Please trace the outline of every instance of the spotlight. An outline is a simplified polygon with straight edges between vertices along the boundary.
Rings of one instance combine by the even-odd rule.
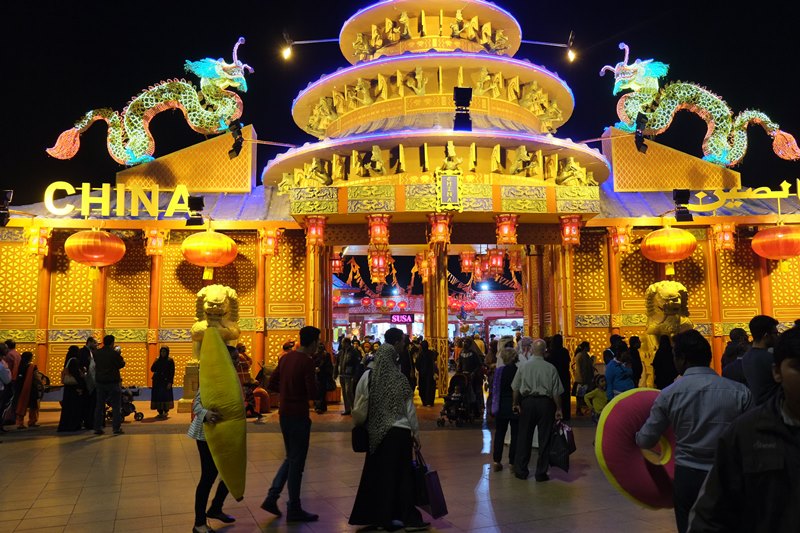
[[[469,108],[471,103],[472,95],[472,88],[455,87],[454,90],[453,95],[455,106],[454,126],[453,127],[454,131],[472,131],[472,126]]]
[[[567,47],[567,56],[569,62],[574,62],[576,58],[576,53],[573,47],[574,41],[574,31],[571,31],[568,38]]]
[[[635,142],[636,147],[639,152],[643,154],[646,154],[648,147],[644,141],[644,136],[643,131],[646,125],[647,121],[647,117],[643,113],[639,113],[636,119]]]
[[[233,159],[239,156],[243,146],[243,139],[236,139],[233,144],[231,149],[228,152],[229,159]]]
[[[228,128],[232,135],[234,140],[232,147],[228,152],[229,159],[233,159],[237,157],[240,153],[242,149],[244,140],[241,129],[242,129],[242,124],[236,121],[232,121],[228,126]]]
[[[482,282],[480,285],[480,289],[484,290],[488,290],[489,289],[489,285],[488,282]]]
[[[673,189],[673,197],[674,203],[678,206],[683,206],[689,203],[690,193],[690,189]]]
[[[204,208],[204,198],[201,196],[189,196],[187,203],[189,211],[189,215],[186,221],[186,226],[200,226],[204,224],[202,212]]]
[[[675,220],[678,222],[689,222],[693,221],[693,216],[686,206],[680,205],[676,207],[675,214]]]

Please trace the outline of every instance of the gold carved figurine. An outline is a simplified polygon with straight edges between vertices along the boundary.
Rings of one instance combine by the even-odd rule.
[[[426,90],[425,88],[428,82],[428,78],[421,67],[417,67],[412,77],[406,81],[406,86],[413,90],[416,95],[426,95]]]
[[[371,81],[359,78],[354,88],[354,90],[351,94],[351,103],[355,104],[354,107],[369,105],[374,102],[371,92]]]
[[[509,47],[509,40],[502,29],[498,29],[495,33],[494,40],[487,43],[487,46],[489,50],[500,53],[508,49]]]
[[[332,178],[325,161],[317,157],[313,157],[310,166],[304,176],[305,180],[304,186],[326,186],[332,184]]]
[[[369,158],[369,162],[364,166],[369,173],[370,176],[381,175],[385,175],[385,167],[381,148],[377,145],[373,145],[371,151]]]
[[[367,39],[363,33],[358,33],[355,40],[353,44],[354,55],[358,58],[359,61],[363,61],[369,59],[373,53],[373,49],[371,48]]]
[[[448,141],[445,150],[445,158],[442,164],[439,168],[440,171],[447,171],[460,170],[463,159],[457,156],[453,141]]]

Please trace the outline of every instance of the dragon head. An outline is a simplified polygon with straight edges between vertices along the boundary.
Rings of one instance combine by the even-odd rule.
[[[613,72],[615,76],[615,81],[613,93],[615,95],[624,90],[638,91],[645,88],[658,89],[658,79],[665,76],[669,68],[667,64],[649,59],[643,61],[637,58],[632,64],[628,64],[629,54],[629,47],[624,43],[620,43],[619,48],[625,51],[624,59],[613,67],[609,65],[604,66],[600,72],[600,76],[604,75],[606,70]]]
[[[252,73],[254,72],[253,68],[248,65],[241,62],[238,58],[237,52],[240,45],[245,43],[245,39],[241,36],[233,48],[233,63],[228,63],[222,58],[217,59],[205,58],[198,61],[186,61],[185,65],[185,69],[204,80],[217,86],[222,89],[233,88],[241,92],[247,92],[247,84],[245,78],[245,71]]]

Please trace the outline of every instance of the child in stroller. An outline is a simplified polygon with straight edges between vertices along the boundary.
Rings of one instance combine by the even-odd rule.
[[[121,395],[120,414],[123,420],[130,414],[134,414],[134,420],[139,421],[143,420],[144,416],[144,412],[137,411],[133,402],[133,396],[138,396],[140,392],[137,386],[131,387],[123,387],[121,390]],[[111,421],[113,417],[112,405],[108,402],[106,404],[105,416],[106,420]]]
[[[444,397],[444,405],[437,422],[438,427],[444,427],[446,418],[451,424],[455,423],[457,427],[460,427],[476,418],[480,418],[478,415],[478,408],[477,403],[473,397],[471,384],[472,376],[468,373],[457,373],[451,377],[448,387],[448,395]]]

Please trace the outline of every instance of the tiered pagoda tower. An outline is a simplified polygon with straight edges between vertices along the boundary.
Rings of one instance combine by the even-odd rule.
[[[554,135],[573,113],[574,97],[568,85],[556,74],[534,63],[513,57],[521,43],[521,28],[512,15],[494,4],[480,0],[398,0],[375,3],[346,20],[340,34],[340,49],[352,65],[320,78],[301,91],[293,103],[293,118],[300,128],[319,139],[278,156],[266,166],[261,180],[289,195],[292,215],[300,222],[308,216],[325,217],[328,228],[364,223],[366,214],[391,214],[393,242],[427,243],[426,231],[422,225],[431,213],[454,212],[452,242],[495,244],[494,222],[497,214],[513,214],[519,217],[520,244],[560,244],[558,221],[565,215],[593,216],[599,212],[599,184],[609,177],[609,163],[598,150]],[[425,332],[440,354],[447,354],[447,248],[438,247],[435,272],[425,284]],[[323,246],[308,246],[307,261],[309,292],[307,303],[309,323],[330,328],[331,310],[321,280],[330,279],[326,270],[330,244],[338,244],[336,230]],[[471,89],[471,129],[454,128],[455,98],[458,89]],[[528,279],[525,299],[527,333],[544,334],[534,322],[531,300],[537,298]],[[553,296],[564,304],[560,311],[568,314],[567,295]],[[556,330],[563,330],[572,319],[563,315]],[[522,277],[535,275],[529,267]]]

